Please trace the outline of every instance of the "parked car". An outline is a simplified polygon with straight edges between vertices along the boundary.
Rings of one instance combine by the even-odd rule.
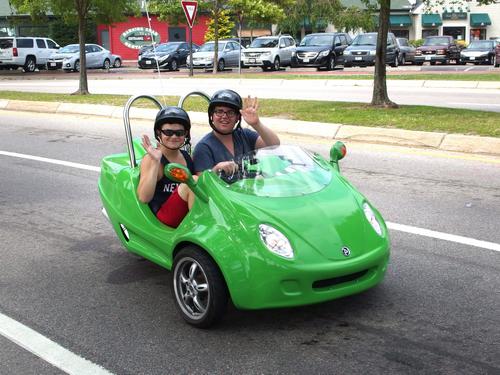
[[[377,43],[377,32],[371,32],[369,33],[359,34],[354,39],[351,45],[344,50],[345,65],[346,67],[355,66],[361,66],[361,67],[375,64],[376,49]],[[388,33],[386,48],[386,63],[393,67],[397,67],[399,64],[399,47],[396,39],[393,33]]]
[[[408,39],[404,38],[396,38],[397,44],[398,42],[399,52],[399,65],[403,65],[408,62],[412,63],[413,65],[415,62],[415,58],[416,48],[410,45]]]
[[[190,52],[190,44],[186,42],[170,42],[157,45],[155,49],[142,54],[138,60],[138,66],[142,69],[161,69],[178,70],[179,67],[186,65],[186,59]],[[193,43],[193,51],[197,50],[199,46]]]
[[[460,64],[472,63],[477,64],[486,63],[490,65],[496,65],[496,59],[495,48],[498,43],[493,40],[475,40],[470,43],[468,47],[462,50],[460,54]]]
[[[292,56],[296,46],[295,41],[290,35],[281,35],[279,36],[265,36],[256,38],[245,51],[242,55],[242,64],[246,67],[261,67],[264,71],[270,68],[277,71],[282,67],[291,66]]]
[[[55,42],[52,39],[40,37],[0,37],[0,67],[5,68],[14,68],[23,67],[25,72],[34,72],[38,68],[45,68],[48,58],[55,52],[59,50],[60,46]]]
[[[432,66],[438,62],[445,64],[449,64],[451,60],[457,63],[460,61],[460,48],[451,36],[431,36],[425,38],[423,44],[416,49],[416,54],[415,58],[416,64],[421,65],[425,62],[429,62]]]
[[[292,67],[316,67],[318,70],[324,68],[328,70],[332,70],[338,65],[343,65],[345,62],[344,55],[344,51],[352,41],[349,35],[345,33],[318,33],[305,36],[296,48],[292,58]]]
[[[219,40],[218,45],[218,53],[217,70],[222,71],[227,67],[238,67],[240,64],[240,48],[242,52],[246,50],[238,42],[231,40]],[[198,68],[205,69],[212,68],[214,63],[214,56],[215,42],[211,41],[202,45],[193,55],[193,68],[198,69]],[[188,56],[186,64],[188,68],[192,65]]]
[[[127,250],[172,271],[172,296],[183,319],[193,326],[205,328],[222,318],[229,300],[238,309],[260,309],[298,306],[324,302],[359,293],[377,285],[384,279],[390,256],[389,233],[383,218],[370,202],[340,174],[339,161],[345,154],[345,147],[340,141],[332,146],[329,159],[295,146],[283,145],[250,151],[238,160],[238,172],[230,176],[219,175],[212,170],[203,171],[196,181],[185,166],[173,163],[166,166],[164,175],[172,180],[186,183],[196,196],[194,204],[177,228],[170,228],[158,221],[148,205],[140,202],[137,197],[140,163],[146,152],[137,138],[133,140],[128,115],[131,103],[148,95],[141,95],[130,99],[123,111],[128,153],[109,155],[102,159],[98,187],[103,206],[103,213],[109,220],[116,235]],[[162,106],[156,98],[150,97],[156,104]]]
[[[498,40],[497,43],[495,50],[495,62],[494,67],[499,67],[500,65],[500,40]]]
[[[94,44],[85,44],[86,60],[86,68],[97,68],[108,69],[111,67],[120,67],[122,63],[121,57],[118,55],[114,55],[109,51],[98,45]],[[63,57],[61,62],[63,70],[67,72],[76,71],[80,71],[80,58],[79,45],[76,44],[66,46],[68,51],[75,51],[72,53],[68,53]],[[49,61],[49,64],[55,62],[57,66],[57,60],[55,60],[60,58],[56,54],[53,60]]]

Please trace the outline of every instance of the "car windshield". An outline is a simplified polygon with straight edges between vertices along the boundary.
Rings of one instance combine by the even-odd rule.
[[[494,46],[494,42],[490,41],[474,41],[467,47],[470,49],[476,48],[479,49],[489,49],[493,47]]]
[[[299,46],[331,46],[333,43],[333,36],[329,35],[309,35],[305,37],[304,37]]]
[[[285,146],[275,146],[263,148],[244,154],[239,163],[239,172],[225,180],[231,184],[227,187],[233,191],[250,195],[270,197],[291,197],[314,193],[321,190],[330,183],[332,175],[328,166],[322,165],[319,159],[297,146]]]
[[[356,37],[353,41],[352,45],[361,45],[376,46],[377,42],[377,35],[375,34],[361,34]]]
[[[278,39],[276,38],[258,38],[253,41],[249,47],[250,48],[273,48],[277,46],[278,44]]]
[[[69,45],[64,47],[59,50],[59,53],[74,53],[79,52],[79,45]]]
[[[206,43],[199,48],[197,52],[213,52],[215,47],[215,43],[211,42],[210,43]],[[218,43],[218,50],[221,51],[225,46],[226,45],[222,43]]]
[[[449,38],[437,37],[431,37],[425,39],[423,45],[426,46],[444,45],[445,46],[449,44]]]
[[[171,52],[175,51],[178,47],[180,45],[176,44],[160,44],[162,45],[158,45],[155,50],[158,52]]]

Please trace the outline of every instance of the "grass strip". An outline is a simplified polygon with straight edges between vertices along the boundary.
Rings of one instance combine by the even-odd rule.
[[[412,130],[463,134],[496,137],[500,137],[500,113],[471,110],[424,106],[404,105],[397,109],[390,109],[376,108],[363,103],[270,99],[260,99],[260,114],[264,117],[270,117],[317,122],[374,127],[393,128]],[[107,95],[95,94],[83,96],[62,94],[30,93],[7,91],[0,91],[0,99],[39,101],[112,105],[117,106],[124,106],[130,96],[118,95]],[[197,97],[190,97],[185,103],[186,110],[205,112],[208,106],[204,99]],[[179,97],[173,96],[156,97],[167,105],[177,105]],[[155,108],[151,101],[145,100],[138,100],[133,106],[148,108]]]

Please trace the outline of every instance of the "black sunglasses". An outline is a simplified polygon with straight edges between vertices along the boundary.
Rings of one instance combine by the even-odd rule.
[[[169,137],[174,135],[178,137],[181,137],[186,135],[186,130],[182,129],[178,130],[166,129],[162,129],[160,130],[165,136]]]

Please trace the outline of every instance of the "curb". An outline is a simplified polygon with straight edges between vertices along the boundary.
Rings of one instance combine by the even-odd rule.
[[[306,137],[323,138],[323,139],[385,144],[401,146],[413,147],[478,154],[488,154],[500,156],[500,138],[417,131],[368,127],[328,123],[322,123],[262,117],[262,121],[279,134],[285,134]],[[9,100],[0,99],[0,109],[18,111],[40,112],[62,114],[82,114],[114,118],[123,118],[123,108],[116,106],[31,101]],[[131,119],[154,120],[157,109],[131,108],[129,115]],[[189,112],[193,126],[207,127],[207,114],[202,112]]]

